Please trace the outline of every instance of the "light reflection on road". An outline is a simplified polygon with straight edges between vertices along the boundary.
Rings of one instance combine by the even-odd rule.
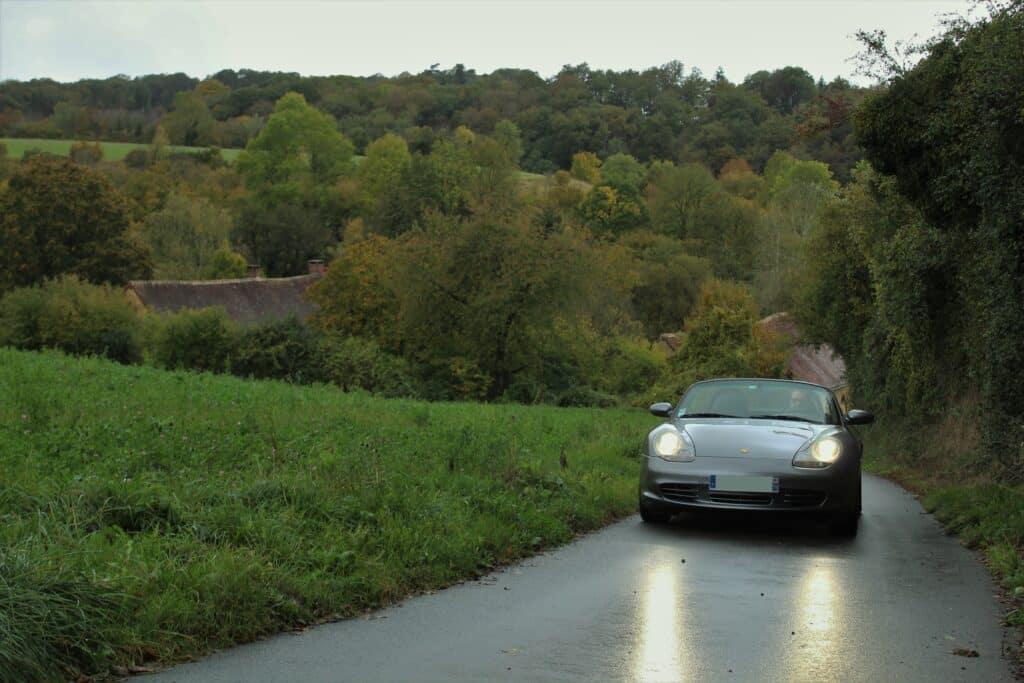
[[[835,673],[835,668],[841,661],[840,623],[843,618],[842,588],[833,563],[821,557],[815,560],[800,579],[795,596],[796,604],[794,628],[796,633],[795,650],[791,652],[788,658],[792,678],[796,680],[813,680],[822,675],[827,676]]]
[[[686,622],[684,608],[680,600],[683,577],[675,565],[666,558],[650,567],[643,580],[638,619],[639,627],[637,644],[634,650],[633,680],[646,682],[681,681],[688,679],[686,652],[683,640],[686,636]]]

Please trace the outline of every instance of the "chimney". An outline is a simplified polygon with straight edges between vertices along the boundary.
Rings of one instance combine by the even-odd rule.
[[[253,264],[251,263],[247,265],[247,278],[252,279],[258,279],[263,277],[262,268],[257,264]]]
[[[324,261],[321,259],[312,259],[308,261],[308,273],[312,275],[313,274],[324,275],[326,268]]]

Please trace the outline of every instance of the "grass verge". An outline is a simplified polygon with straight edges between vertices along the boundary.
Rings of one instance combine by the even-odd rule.
[[[117,365],[106,361],[0,349],[0,616],[0,680],[56,680],[103,673],[138,664],[179,660],[285,629],[362,612],[416,592],[443,586],[568,540],[635,510],[637,446],[653,418],[638,410],[600,410],[384,400],[327,387],[303,387]]]

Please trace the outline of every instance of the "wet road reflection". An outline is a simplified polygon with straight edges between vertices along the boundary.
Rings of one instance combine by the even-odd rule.
[[[840,665],[844,648],[841,624],[843,620],[841,595],[843,591],[833,564],[826,558],[816,558],[800,578],[795,591],[796,606],[793,628],[797,635],[793,641],[794,646],[786,659],[792,680],[820,680],[820,676],[828,677],[836,672],[836,666]]]
[[[685,636],[685,607],[680,600],[682,575],[668,557],[663,557],[655,566],[650,566],[643,580],[638,619],[639,628],[633,670],[634,680],[646,682],[679,681],[687,680],[685,656],[686,650],[683,643]]]
[[[801,626],[814,633],[826,644],[832,637],[836,619],[836,610],[840,603],[836,596],[837,588],[834,570],[831,564],[814,562],[816,563],[804,574],[797,589],[798,611],[801,617]]]

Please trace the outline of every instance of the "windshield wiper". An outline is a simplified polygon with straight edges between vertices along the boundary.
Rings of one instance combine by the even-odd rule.
[[[751,419],[773,419],[780,420],[801,421],[816,424],[821,424],[820,422],[801,416],[782,414],[763,414],[761,415],[752,415]]]
[[[682,418],[736,418],[740,416],[724,414],[707,412],[703,412],[701,413],[696,413],[686,414],[679,416]]]

